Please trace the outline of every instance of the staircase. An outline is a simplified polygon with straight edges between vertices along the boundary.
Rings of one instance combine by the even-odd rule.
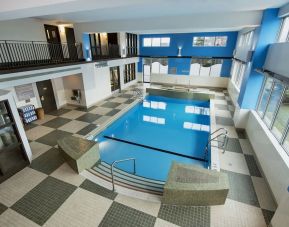
[[[162,195],[165,182],[161,181],[154,180],[146,178],[133,174],[127,172],[119,169],[118,168],[114,168],[114,181],[115,185],[117,185],[131,189],[151,194],[158,195]],[[112,182],[111,169],[111,165],[107,164],[107,163],[102,161],[101,163],[100,163],[88,170],[91,173],[109,182]]]

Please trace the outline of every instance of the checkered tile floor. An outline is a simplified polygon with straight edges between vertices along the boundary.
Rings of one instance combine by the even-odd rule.
[[[118,194],[97,185],[72,171],[59,154],[56,144],[57,139],[67,135],[84,136],[106,121],[134,100],[132,90],[128,89],[107,99],[88,109],[68,106],[46,115],[44,120],[39,120],[26,127],[26,132],[29,139],[33,154],[33,163],[4,182],[0,186],[0,226],[26,227],[41,226],[107,226],[111,227],[130,226],[162,226],[166,227],[175,226],[194,226],[198,227],[207,226],[217,227],[236,226],[266,226],[270,222],[276,207],[267,185],[256,163],[253,150],[244,132],[235,130],[232,119],[234,107],[226,91],[215,91],[216,97],[216,121],[218,127],[226,127],[229,132],[229,142],[225,154],[220,153],[221,170],[229,175],[230,191],[225,205],[208,207],[188,207],[163,205],[159,202],[150,202]],[[143,84],[138,84],[141,88]]]

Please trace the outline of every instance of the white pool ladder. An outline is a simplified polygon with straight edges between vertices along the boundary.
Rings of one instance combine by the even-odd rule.
[[[228,132],[226,128],[220,128],[216,130],[209,135],[209,138],[205,148],[205,159],[209,158],[208,157],[208,153],[210,145],[211,147],[215,147],[223,149],[223,150],[222,154],[223,152],[224,154],[227,147],[228,141]],[[211,143],[213,141],[217,141],[218,143],[218,145],[216,146],[212,146]],[[219,141],[218,138],[220,138],[222,137],[224,138],[223,141]],[[217,132],[221,132],[215,136],[214,136]]]
[[[114,168],[117,163],[128,161],[132,160],[133,162],[133,174],[137,173],[136,172],[136,159],[134,158],[126,158],[128,159],[123,159],[114,161],[111,165],[111,173],[112,185],[113,191],[115,191],[114,176]]]

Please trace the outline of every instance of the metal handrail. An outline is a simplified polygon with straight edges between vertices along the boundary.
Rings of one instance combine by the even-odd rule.
[[[111,165],[111,171],[112,183],[113,191],[115,191],[114,178],[114,168],[116,164],[121,162],[133,160],[134,166],[133,174],[137,173],[136,172],[136,159],[134,158],[126,158],[128,159],[123,159],[114,161]]]
[[[214,137],[209,139],[208,140],[208,141],[205,148],[205,158],[206,158],[208,154],[208,150],[209,146],[210,145],[212,141],[216,141],[216,139],[220,138],[218,137],[224,136],[224,141],[217,141],[222,143],[223,152],[221,153],[225,153],[226,147],[227,147],[228,139],[228,133],[227,129],[224,128],[220,128],[216,130],[209,135],[211,136],[220,131],[222,130],[224,131]],[[217,146],[218,148],[220,147],[218,146]]]

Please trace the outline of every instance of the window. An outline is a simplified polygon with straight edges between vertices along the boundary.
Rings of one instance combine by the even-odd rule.
[[[265,123],[269,129],[283,147],[289,156],[289,132],[288,134],[289,126],[289,90],[288,85],[266,74],[266,76],[262,88],[260,92],[259,99],[257,107],[257,112],[261,118]]]
[[[226,47],[227,41],[227,36],[209,36],[207,37],[194,37],[193,40],[193,46],[203,46],[207,47],[211,46],[220,47]]]
[[[154,59],[152,60],[151,69],[151,73],[154,74],[168,74],[168,59],[163,58],[161,59]]]
[[[285,17],[287,18],[284,18],[282,24],[279,36],[279,40],[277,41],[282,42],[288,42],[289,40],[289,17]]]
[[[124,70],[124,83],[127,83],[131,81],[135,80],[136,76],[135,75],[135,63],[131,63],[133,64],[126,64]]]
[[[239,61],[233,60],[233,63],[231,73],[232,81],[238,89],[240,89],[243,79],[243,78],[245,74],[246,64],[243,63]]]
[[[143,38],[143,47],[169,47],[170,45],[170,38],[168,37],[154,37],[152,38]]]
[[[127,50],[127,56],[136,56],[137,54],[137,36],[136,34],[126,33]]]
[[[223,61],[222,59],[211,59],[213,58],[208,59],[194,58],[191,60],[190,71],[190,75],[195,76],[207,76],[216,77],[221,76],[221,72]]]
[[[242,34],[239,39],[238,41],[238,45],[239,47],[246,46],[252,47],[253,41],[254,30],[247,32]]]
[[[114,91],[120,88],[119,73],[119,66],[115,67],[111,67],[110,70],[110,75],[111,87],[111,91]]]

